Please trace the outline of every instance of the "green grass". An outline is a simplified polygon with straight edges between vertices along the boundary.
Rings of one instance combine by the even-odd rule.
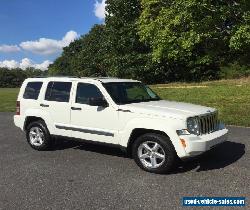
[[[160,96],[164,99],[185,102],[218,108],[219,112],[220,119],[229,125],[250,126],[250,78],[245,79],[233,80],[225,80],[209,82],[199,83],[189,83],[191,84],[183,83],[174,83],[170,84],[158,85],[151,86],[155,91]]]
[[[17,97],[19,89],[17,88],[0,88],[0,112],[14,112],[15,110]]]
[[[208,82],[198,83],[182,83],[160,84],[151,86],[155,91],[160,96],[164,99],[171,100],[186,102],[208,106],[217,108],[219,111],[221,120],[230,125],[246,126],[250,127],[250,77],[245,79],[231,80],[224,80]],[[18,92],[18,89],[12,88],[0,88],[0,112],[11,112],[15,111],[16,100]]]

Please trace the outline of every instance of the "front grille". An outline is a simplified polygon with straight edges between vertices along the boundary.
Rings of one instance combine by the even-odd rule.
[[[199,121],[200,135],[207,134],[214,132],[214,131],[218,130],[218,123],[219,125],[218,118],[218,114],[217,112],[213,112],[215,113],[211,113],[206,115],[199,116]]]

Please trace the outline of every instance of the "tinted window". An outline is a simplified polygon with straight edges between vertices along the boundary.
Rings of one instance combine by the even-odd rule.
[[[64,102],[69,102],[70,94],[72,83],[70,82],[49,82],[49,84],[48,84],[45,96],[45,100],[51,101]]]
[[[104,98],[102,94],[98,88],[94,85],[90,84],[79,83],[77,87],[76,102],[76,103],[85,104],[89,104],[89,100],[90,101],[97,98],[97,99],[101,99]]]
[[[42,82],[29,82],[26,87],[25,90],[23,97],[25,99],[32,99],[37,100],[39,95],[42,84]]]

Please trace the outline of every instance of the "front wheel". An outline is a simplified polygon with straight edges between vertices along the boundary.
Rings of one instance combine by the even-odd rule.
[[[138,166],[142,168],[143,170],[154,173],[164,173],[169,171],[176,164],[177,156],[174,147],[168,137],[167,137],[163,135],[151,133],[149,133],[141,136],[135,141],[132,150],[132,154],[134,159]]]
[[[33,149],[38,150],[48,150],[52,145],[52,140],[49,132],[47,128],[45,123],[42,121],[36,121],[31,123],[27,126],[26,133],[26,137],[29,144]]]

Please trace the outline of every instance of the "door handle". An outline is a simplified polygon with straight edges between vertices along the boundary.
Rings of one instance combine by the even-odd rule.
[[[49,105],[45,104],[40,104],[41,107],[49,107]]]
[[[71,110],[83,110],[81,108],[73,107],[71,107]]]

